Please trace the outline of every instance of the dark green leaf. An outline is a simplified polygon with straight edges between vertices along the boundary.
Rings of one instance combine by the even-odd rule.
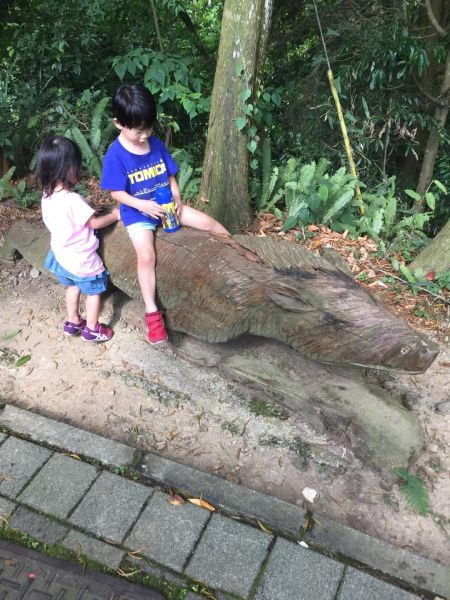
[[[405,194],[406,194],[415,200],[418,201],[422,198],[421,197],[418,193],[413,190],[409,189],[406,189],[404,190]]]
[[[291,229],[297,225],[297,217],[295,216],[292,216],[288,217],[283,226],[283,230],[286,231],[290,230]]]
[[[22,366],[29,362],[31,360],[32,356],[30,355],[24,355],[17,360],[15,364],[16,367]]]
[[[1,339],[6,341],[7,340],[14,338],[16,336],[21,333],[22,329],[19,329],[9,332],[1,337]]]

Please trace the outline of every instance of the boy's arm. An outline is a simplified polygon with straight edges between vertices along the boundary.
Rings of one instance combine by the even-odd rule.
[[[179,188],[177,181],[175,176],[170,176],[169,179],[169,183],[177,214],[179,216],[182,206],[181,194]]]
[[[114,200],[122,204],[129,206],[149,215],[154,218],[158,218],[164,216],[164,209],[154,201],[146,200],[140,200],[132,196],[125,191],[110,191],[111,195]]]
[[[98,215],[94,214],[86,223],[87,226],[93,229],[100,229],[112,224],[120,220],[120,214],[118,208],[114,208],[110,213],[102,215]]]

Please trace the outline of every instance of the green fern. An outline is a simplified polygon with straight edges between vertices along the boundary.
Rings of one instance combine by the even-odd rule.
[[[190,179],[191,179],[193,172],[193,168],[185,161],[183,161],[180,166],[178,177],[178,184],[181,195],[184,192]]]
[[[273,172],[271,172],[271,143],[270,138],[266,137],[264,140],[262,152],[262,186],[260,202],[260,206],[261,208],[265,206],[269,200],[270,196],[270,184],[273,178]]]
[[[428,492],[422,479],[418,475],[411,473],[407,470],[402,468],[397,468],[393,471],[404,481],[400,488],[406,497],[407,504],[414,510],[425,516],[428,514],[429,506],[429,497]]]
[[[306,193],[310,192],[310,187],[315,175],[316,169],[316,164],[314,161],[301,167],[298,182],[298,187],[301,192]]]
[[[101,143],[102,135],[101,122],[107,105],[109,101],[109,97],[105,97],[99,101],[96,105],[94,109],[93,114],[91,121],[90,134],[90,142],[91,148],[95,151],[99,149]]]
[[[322,157],[321,159],[320,157],[318,164],[317,163],[316,173],[315,175],[317,179],[324,177],[325,174],[331,163],[328,159]]]
[[[11,186],[11,179],[15,171],[15,167],[11,167],[0,179],[0,202],[3,198],[4,194],[10,190]]]
[[[385,210],[384,215],[386,225],[390,226],[394,223],[397,212],[397,200],[395,196],[391,196],[388,200]]]
[[[74,126],[69,131],[69,136],[79,147],[83,158],[86,163],[90,165],[94,155],[92,150],[86,138],[83,134],[78,127]]]
[[[384,216],[384,211],[382,210],[378,210],[380,211],[376,212],[373,218],[371,226],[371,232],[373,237],[378,238],[383,226]]]
[[[343,191],[339,196],[331,208],[327,211],[322,220],[322,223],[326,223],[330,220],[336,215],[353,199],[354,195],[354,189],[348,189]]]
[[[269,182],[268,182],[266,190],[264,190],[259,203],[259,214],[266,212],[272,208],[284,194],[284,190],[279,190],[274,196],[274,191],[276,187],[279,177],[279,171],[277,167],[274,167]]]
[[[280,179],[283,185],[291,181],[294,181],[298,179],[298,168],[300,164],[299,160],[295,158],[290,158],[284,166],[280,170]]]

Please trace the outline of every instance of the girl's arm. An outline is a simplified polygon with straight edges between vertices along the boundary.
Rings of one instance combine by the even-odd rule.
[[[111,195],[114,200],[122,204],[129,206],[149,215],[154,218],[158,218],[164,216],[164,209],[154,201],[148,200],[140,200],[136,198],[124,191],[110,191]]]
[[[120,214],[118,208],[114,208],[110,213],[102,215],[98,215],[94,214],[86,223],[87,226],[93,229],[99,229],[103,228],[120,220]]]

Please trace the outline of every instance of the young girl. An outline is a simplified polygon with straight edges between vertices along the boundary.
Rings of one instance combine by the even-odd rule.
[[[119,220],[119,212],[116,207],[111,213],[99,216],[73,189],[80,179],[81,161],[81,153],[77,145],[67,138],[52,134],[44,140],[38,153],[37,174],[43,189],[43,194],[41,203],[43,220],[51,235],[51,247],[45,263],[45,268],[54,273],[60,283],[66,287],[65,298],[68,316],[68,320],[64,322],[64,333],[69,336],[81,334],[84,341],[102,342],[111,339],[113,330],[98,322],[101,304],[101,293],[107,289],[108,274],[97,252],[99,242],[93,230],[105,227]],[[80,294],[86,295],[86,320],[79,315]]]

